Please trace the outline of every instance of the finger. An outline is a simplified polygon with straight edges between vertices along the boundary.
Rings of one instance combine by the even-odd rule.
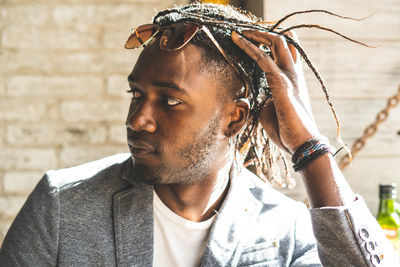
[[[297,63],[300,58],[299,52],[297,51],[296,47],[288,42],[288,47],[290,52],[292,56],[292,58],[295,64]],[[285,36],[289,36],[292,39],[297,43],[299,43],[296,32],[292,31],[289,31],[284,34]]]
[[[233,31],[232,36],[233,42],[237,45],[257,63],[264,72],[272,93],[273,98],[283,98],[287,97],[287,90],[278,90],[281,88],[292,88],[291,83],[288,78],[272,59],[268,54],[264,52],[255,45],[248,40],[237,33]],[[283,96],[276,96],[281,95]]]
[[[236,32],[232,32],[232,36],[231,36],[234,43],[238,46],[255,61],[266,74],[267,76],[272,75],[277,75],[280,71],[279,67],[277,66],[270,56],[266,53],[265,53],[256,46]]]
[[[304,77],[305,76],[301,76],[298,80],[299,84],[303,83],[303,86],[298,86],[295,91],[295,95],[299,102],[303,104],[304,108],[307,110],[310,115],[310,116],[315,122],[311,109],[311,107],[309,99],[309,95],[307,90],[298,90],[301,88],[306,88]],[[292,55],[292,57],[295,63],[300,62],[300,54],[299,52],[294,45],[288,43],[289,49]],[[299,44],[299,40],[295,31],[289,31],[284,34],[290,37],[295,42]],[[301,70],[302,68],[301,62],[300,64],[296,64]]]
[[[268,54],[263,52],[259,48],[236,32],[232,32],[232,38],[233,42],[246,52],[260,67],[264,72],[269,85],[271,89],[273,99],[275,104],[283,102],[290,102],[290,101],[287,95],[289,90],[279,90],[280,88],[284,89],[291,88],[291,83],[285,75],[282,75],[282,71],[275,63]],[[288,106],[288,103],[284,104]]]
[[[284,37],[273,33],[257,31],[254,30],[250,31],[247,30],[242,32],[243,35],[250,40],[256,41],[256,42],[268,45],[273,53],[276,62],[279,67],[284,70],[292,70],[294,67],[294,62],[290,51],[287,43]]]

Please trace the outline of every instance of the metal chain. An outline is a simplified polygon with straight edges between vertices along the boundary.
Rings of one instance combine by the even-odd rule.
[[[362,136],[355,140],[351,148],[351,153],[353,158],[358,154],[360,150],[362,150],[366,143],[368,139],[372,137],[377,131],[380,124],[384,122],[388,118],[390,110],[397,106],[400,101],[400,87],[399,85],[397,93],[388,99],[386,107],[377,114],[374,122],[366,127]],[[351,159],[348,154],[347,154],[340,158],[338,165],[342,170],[351,163]]]

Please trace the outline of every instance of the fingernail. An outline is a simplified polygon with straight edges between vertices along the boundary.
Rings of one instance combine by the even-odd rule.
[[[232,35],[233,35],[238,38],[243,38],[240,34],[235,31],[232,31]]]

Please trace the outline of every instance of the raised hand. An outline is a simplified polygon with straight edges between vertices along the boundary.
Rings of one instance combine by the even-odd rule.
[[[272,99],[265,104],[260,115],[260,121],[263,127],[274,142],[293,155],[295,149],[312,137],[319,135],[319,133],[311,112],[308,95],[299,54],[293,46],[287,43],[284,37],[273,33],[257,31],[243,31],[242,36],[234,31],[232,34],[232,40],[252,58],[257,62],[261,69],[265,72],[268,83],[271,89]],[[248,40],[250,40],[268,47],[271,52],[271,56]],[[295,38],[293,33],[290,33],[291,38]]]

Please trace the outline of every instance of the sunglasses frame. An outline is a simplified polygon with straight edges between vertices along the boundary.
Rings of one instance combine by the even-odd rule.
[[[130,49],[134,49],[146,46],[148,44],[152,41],[158,33],[165,30],[169,28],[175,27],[177,23],[166,26],[159,26],[156,24],[148,24],[142,25],[133,29],[125,45],[125,48]],[[178,47],[170,49],[165,48],[165,45],[162,44],[163,40],[165,37],[165,31],[160,39],[159,48],[166,51],[171,51],[178,50],[185,46],[201,29],[212,42],[229,64],[236,71],[243,82],[245,86],[245,93],[244,97],[247,98],[248,94],[248,85],[246,80],[242,74],[232,61],[229,58],[225,52],[209,30],[205,25],[200,25],[196,23],[190,22],[192,23],[180,23],[188,25],[195,25],[197,28],[193,33],[183,44]],[[146,41],[142,42],[141,38],[139,37],[138,30],[139,28],[149,27],[149,29],[155,29],[155,31]],[[131,47],[126,44],[133,38],[137,38],[141,45],[135,47]]]

